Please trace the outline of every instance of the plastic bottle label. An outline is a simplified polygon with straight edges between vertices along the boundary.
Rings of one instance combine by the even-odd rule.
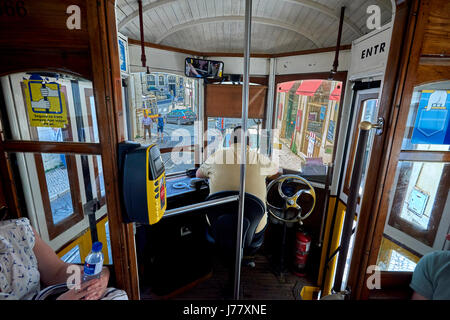
[[[85,263],[84,270],[84,274],[88,276],[91,276],[96,275],[100,273],[102,268],[102,264],[100,263],[95,264],[91,264]]]

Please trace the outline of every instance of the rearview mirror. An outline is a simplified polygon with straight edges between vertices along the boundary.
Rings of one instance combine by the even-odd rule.
[[[224,63],[220,61],[207,60],[201,59],[189,58],[185,58],[185,74],[187,77],[202,78],[221,78],[223,74]]]

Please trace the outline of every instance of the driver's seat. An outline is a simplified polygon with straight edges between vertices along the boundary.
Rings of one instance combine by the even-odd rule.
[[[226,262],[233,263],[235,258],[235,252],[237,236],[237,222],[239,206],[239,200],[207,208],[206,215],[210,223],[210,227],[207,231],[207,238],[209,242],[215,245]],[[258,225],[265,213],[265,204],[258,198],[250,193],[245,193],[244,208],[243,233],[243,247],[244,255],[253,255],[261,246],[263,242],[263,236],[255,238],[255,232]],[[239,194],[239,191],[222,191],[209,195],[206,200],[212,200]]]

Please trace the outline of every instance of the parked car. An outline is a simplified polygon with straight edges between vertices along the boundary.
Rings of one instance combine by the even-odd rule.
[[[188,124],[192,123],[193,124],[197,117],[195,113],[189,110],[185,110],[175,109],[177,110],[173,110],[166,115],[166,123],[174,123],[179,125],[182,124]]]

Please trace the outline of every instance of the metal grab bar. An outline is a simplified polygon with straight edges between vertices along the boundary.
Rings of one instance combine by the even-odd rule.
[[[362,122],[358,125],[360,129],[351,178],[347,203],[347,207],[344,219],[338,260],[336,268],[335,282],[333,288],[333,292],[339,292],[345,289],[342,288],[342,282],[352,234],[353,222],[355,218],[358,201],[360,184],[361,184],[361,177],[364,166],[364,157],[371,128],[377,130],[376,134],[378,135],[382,134],[383,126],[382,118],[381,117],[376,125],[369,122]]]
[[[241,159],[246,159],[246,155],[247,151],[246,144],[248,133],[247,128],[249,97],[249,85],[251,37],[252,5],[252,0],[245,0],[244,43],[244,55],[242,101],[242,114],[241,119],[242,123],[241,152]],[[237,228],[237,234],[235,260],[233,296],[234,300],[239,300],[241,265],[243,250],[242,241],[243,232],[244,210],[246,168],[246,164],[244,161],[240,166],[240,179],[239,202],[239,206]]]
[[[233,195],[235,196],[230,196],[222,198],[211,200],[206,201],[199,203],[194,204],[167,210],[163,216],[163,220],[165,218],[173,217],[186,212],[195,210],[202,209],[214,206],[231,202],[239,200],[239,195]]]

